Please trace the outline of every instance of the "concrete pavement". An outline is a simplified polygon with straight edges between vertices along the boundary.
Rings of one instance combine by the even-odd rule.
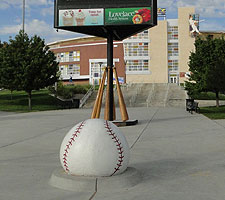
[[[131,158],[129,166],[139,171],[142,179],[139,183],[132,187],[124,189],[112,190],[106,185],[98,183],[96,193],[94,189],[96,185],[93,185],[93,190],[85,190],[77,192],[64,190],[52,187],[49,183],[50,178],[54,170],[60,167],[59,154],[59,150],[62,140],[71,127],[81,121],[90,117],[91,113],[91,109],[79,109],[41,112],[18,114],[0,114],[0,199],[3,200],[73,200],[87,200],[91,199],[102,200],[115,200],[119,199],[128,200],[192,200],[224,200],[225,194],[225,121],[221,120],[212,121],[202,115],[196,114],[191,115],[182,108],[145,108],[128,108],[130,119],[139,119],[139,124],[135,126],[125,127],[120,127],[121,131],[125,134],[131,149]]]

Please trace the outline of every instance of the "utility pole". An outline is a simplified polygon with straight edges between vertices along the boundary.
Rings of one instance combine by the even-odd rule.
[[[22,30],[24,34],[25,28],[25,0],[23,0],[23,4],[22,13]]]

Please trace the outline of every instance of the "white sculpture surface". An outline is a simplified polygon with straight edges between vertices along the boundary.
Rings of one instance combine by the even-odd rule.
[[[100,119],[89,119],[75,125],[67,134],[63,140],[61,145],[60,152],[60,160],[63,167],[66,173],[74,175],[87,176],[110,176],[120,174],[126,170],[129,162],[129,155],[130,157],[129,147],[125,137],[117,126],[112,123],[112,122]]]

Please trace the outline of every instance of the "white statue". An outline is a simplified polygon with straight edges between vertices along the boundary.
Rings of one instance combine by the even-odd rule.
[[[198,29],[196,24],[198,24],[198,21],[194,20],[192,15],[190,15],[189,18],[189,23],[192,28],[191,34],[192,33],[193,33],[197,32],[199,35],[200,33]]]

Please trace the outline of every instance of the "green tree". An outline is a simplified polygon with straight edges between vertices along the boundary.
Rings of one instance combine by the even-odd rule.
[[[9,89],[11,92],[11,95],[13,91],[17,89],[17,84],[15,81],[15,70],[12,64],[13,64],[11,61],[11,56],[10,49],[9,45],[5,42],[4,43],[0,45],[0,87],[2,88]],[[11,100],[12,98],[12,94],[11,96]]]
[[[195,52],[191,52],[189,64],[189,69],[191,73],[190,78],[188,82],[186,82],[186,90],[188,90],[188,94],[191,95],[196,92],[209,91],[216,93],[216,106],[219,107],[219,93],[225,91],[225,41],[223,37],[218,39],[213,39],[208,37],[205,39],[197,38],[195,42]]]
[[[32,105],[31,101],[32,95],[32,91],[41,89],[53,84],[58,81],[58,74],[57,76],[58,68],[58,64],[55,60],[54,53],[49,50],[49,47],[46,46],[44,40],[39,37],[35,35],[35,36],[30,38],[27,34],[22,31],[20,31],[18,35],[15,36],[15,39],[10,39],[8,45],[3,49],[3,53],[7,54],[7,56],[3,56],[3,65],[7,67],[4,67],[2,73],[11,74],[6,70],[13,68],[13,76],[11,77],[15,86],[16,84],[16,90],[24,90],[28,95],[28,101],[29,109],[32,109]]]

